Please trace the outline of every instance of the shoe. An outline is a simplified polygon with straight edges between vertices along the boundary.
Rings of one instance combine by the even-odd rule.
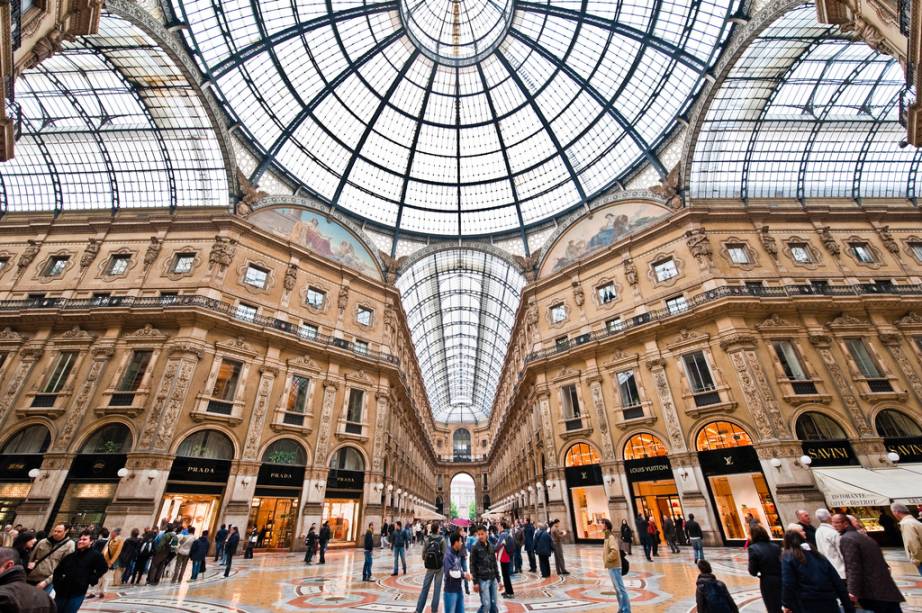
[[[398,576],[398,573],[397,572],[393,572],[392,574],[391,572],[391,576]]]
[[[564,571],[558,574],[562,575],[568,575],[570,574],[569,571]]]

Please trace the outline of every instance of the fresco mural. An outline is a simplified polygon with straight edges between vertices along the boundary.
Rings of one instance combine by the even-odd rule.
[[[593,253],[609,246],[628,235],[669,215],[672,211],[665,206],[644,202],[630,202],[628,203],[617,203],[595,210],[592,217],[584,217],[576,222],[558,238],[547,254],[542,272],[556,272]]]
[[[301,245],[316,254],[340,263],[359,272],[380,279],[380,272],[371,255],[358,239],[342,225],[308,209],[292,207],[278,207],[258,210],[247,217],[247,221],[275,235]]]

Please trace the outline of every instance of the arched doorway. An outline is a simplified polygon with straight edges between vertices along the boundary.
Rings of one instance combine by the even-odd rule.
[[[471,461],[471,434],[466,428],[458,428],[453,434],[453,453],[454,461],[459,462],[467,462]]]
[[[39,424],[33,424],[19,430],[6,440],[0,449],[0,524],[4,525],[13,523],[18,505],[26,499],[31,488],[30,470],[40,468],[43,458],[42,454],[49,448],[51,438],[48,428]]]
[[[457,518],[475,520],[477,515],[476,494],[475,483],[473,477],[466,473],[458,473],[452,479],[450,483],[450,518],[453,519]]]
[[[782,538],[784,533],[781,521],[749,434],[738,425],[727,421],[715,421],[702,426],[696,438],[696,446],[701,467],[725,544],[741,544],[747,539],[750,522],[757,521],[770,532],[773,538]]]
[[[301,494],[303,488],[307,455],[305,449],[297,440],[284,438],[272,442],[263,453],[254,496],[251,503],[247,532],[257,529],[257,547],[280,548],[290,548],[293,544]]]
[[[365,461],[361,453],[355,447],[345,446],[337,450],[330,459],[322,517],[322,521],[329,522],[333,542],[354,542],[358,534],[358,525],[361,517],[364,482]]]
[[[235,446],[228,436],[219,430],[205,429],[190,434],[180,444],[170,471],[158,519],[160,525],[169,522],[178,523],[184,527],[194,527],[199,534],[206,529],[214,534],[234,455]]]
[[[676,525],[680,542],[684,542],[684,514],[666,447],[660,438],[650,433],[639,433],[630,437],[625,443],[623,452],[624,464],[633,502],[634,514],[652,518],[662,533],[662,525],[664,518],[671,517]]]
[[[586,443],[576,443],[568,449],[565,459],[565,475],[570,501],[572,525],[576,542],[600,542],[603,537],[602,519],[611,519],[608,507],[608,497],[604,488],[599,455],[594,447]]]
[[[922,462],[922,429],[917,422],[904,412],[896,409],[887,408],[879,412],[875,419],[875,426],[878,433],[883,439],[888,450],[897,453],[900,457],[900,463],[911,463]]]
[[[858,465],[859,463],[845,432],[839,424],[831,417],[817,411],[807,411],[798,417],[795,426],[796,437],[800,440],[803,453],[811,459],[810,467]]]
[[[108,506],[114,498],[119,479],[118,472],[127,463],[127,454],[132,445],[132,436],[128,427],[120,423],[110,423],[99,428],[84,442],[72,463],[65,482],[51,515],[50,526],[60,523],[69,524],[73,533],[78,533],[91,525],[100,526],[104,523]]]

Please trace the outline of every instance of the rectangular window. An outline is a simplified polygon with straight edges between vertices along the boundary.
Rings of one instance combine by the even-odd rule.
[[[77,352],[61,352],[58,356],[54,366],[45,384],[42,389],[42,393],[47,394],[55,394],[59,393],[66,383],[77,357]]]
[[[365,307],[359,307],[357,313],[356,320],[360,325],[369,326],[372,324],[373,318],[373,310],[369,308]]]
[[[846,339],[846,344],[851,355],[862,375],[869,379],[881,379],[883,377],[875,361],[872,357],[866,345],[862,339]]]
[[[569,340],[567,336],[563,336],[555,339],[555,346],[558,351],[562,351],[569,348]]]
[[[565,422],[565,429],[568,431],[577,430],[582,428],[581,410],[576,387],[573,383],[562,388],[563,414]]]
[[[363,414],[364,390],[350,389],[346,418],[345,431],[352,434],[362,434],[362,425],[361,425]]]
[[[922,262],[922,242],[912,242],[908,244],[914,256],[918,261]]]
[[[234,399],[242,367],[242,363],[234,360],[223,359],[218,371],[218,375],[213,388],[211,396],[216,399],[232,403]]]
[[[253,322],[255,319],[258,311],[257,307],[243,303],[239,303],[235,310],[235,317],[240,320],[244,321]]]
[[[678,272],[675,262],[672,258],[660,261],[653,264],[653,269],[655,278],[658,282],[662,282],[677,276]]]
[[[367,354],[369,350],[369,346],[366,341],[358,340],[354,340],[354,349],[356,353],[363,354]]]
[[[671,315],[682,312],[688,309],[688,304],[686,299],[683,295],[679,295],[665,300],[667,309]]]
[[[873,252],[867,242],[850,242],[849,247],[850,251],[857,261],[868,264],[875,263],[876,260]]]
[[[302,323],[299,330],[299,334],[304,338],[312,340],[317,338],[318,332],[318,327],[312,324],[306,323]]]
[[[726,247],[730,260],[735,264],[750,264],[751,262],[748,250],[745,244],[733,243],[735,244],[727,244]]]
[[[622,408],[636,407],[641,404],[636,383],[635,373],[632,369],[627,371],[619,372],[617,376]]]
[[[140,350],[133,352],[132,356],[124,372],[117,388],[120,392],[134,392],[139,388],[151,360],[153,352],[149,350]]]
[[[712,391],[715,387],[706,359],[702,351],[696,351],[682,357],[686,372],[693,392],[698,393]]]
[[[776,354],[781,364],[786,377],[790,380],[795,381],[799,381],[808,379],[797,354],[791,342],[787,341],[774,341],[773,346]]]
[[[552,323],[558,323],[564,321],[566,318],[566,308],[563,303],[559,303],[554,305],[550,309],[550,315]]]
[[[291,388],[288,397],[286,409],[289,412],[303,414],[307,412],[307,406],[308,394],[310,379],[295,374],[292,378]]]
[[[43,276],[48,277],[57,277],[63,274],[69,261],[69,256],[52,256],[48,262],[44,271]]]
[[[316,309],[321,309],[325,305],[326,293],[323,291],[313,287],[308,287],[306,301],[307,305]]]
[[[131,259],[131,255],[125,254],[117,254],[110,257],[107,274],[115,276],[122,275],[127,272]]]
[[[2,371],[2,369],[6,361],[8,353],[0,353],[0,371]]]
[[[613,282],[609,282],[596,288],[597,293],[600,304],[606,304],[613,301],[617,298],[616,290]]]
[[[9,263],[9,258],[7,257],[0,257],[0,273],[1,273],[8,267]]]
[[[789,247],[791,255],[795,262],[802,263],[812,263],[813,259],[809,248],[806,243],[790,243]]]
[[[248,265],[243,282],[248,285],[262,289],[266,287],[268,279],[269,271],[260,267],[252,265]]]
[[[172,270],[173,273],[185,274],[191,272],[195,262],[195,253],[177,253],[174,259]]]
[[[610,333],[619,331],[623,329],[623,322],[618,318],[614,318],[606,321],[605,324],[606,330]]]

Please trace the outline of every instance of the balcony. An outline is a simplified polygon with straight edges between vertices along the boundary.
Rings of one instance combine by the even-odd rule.
[[[117,392],[112,394],[109,404],[110,407],[127,407],[132,406],[135,398],[135,392]]]

